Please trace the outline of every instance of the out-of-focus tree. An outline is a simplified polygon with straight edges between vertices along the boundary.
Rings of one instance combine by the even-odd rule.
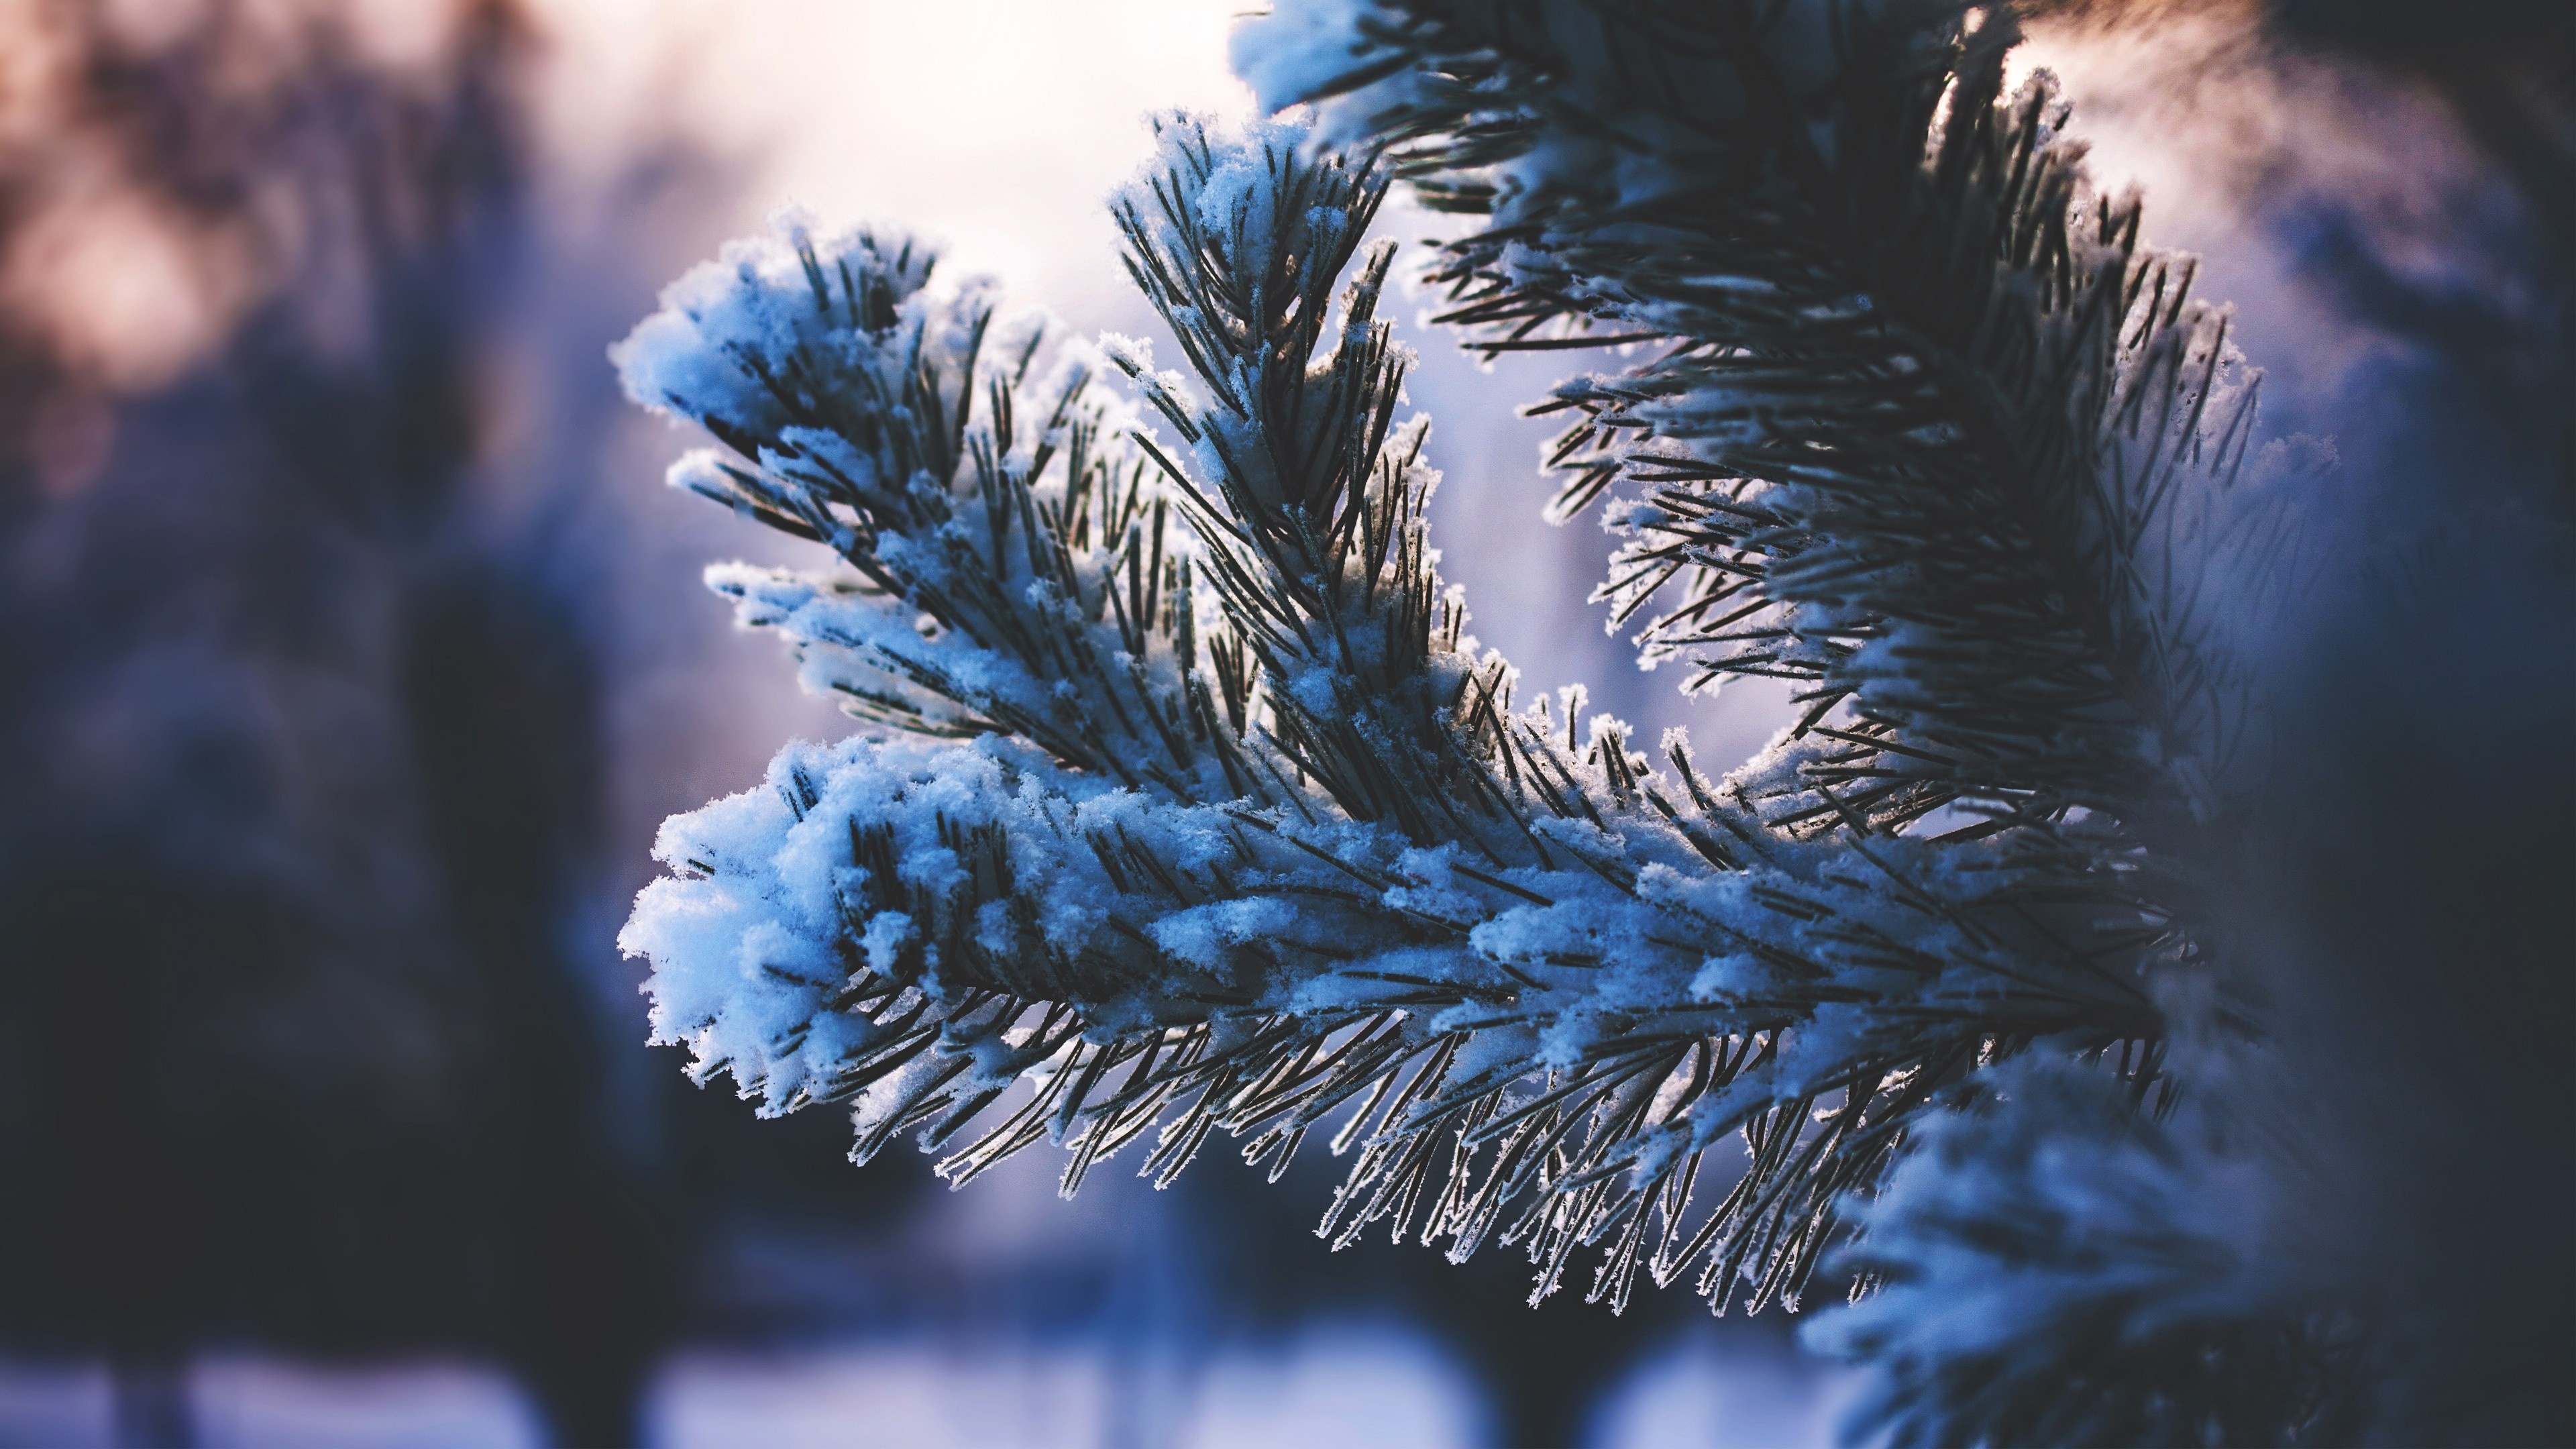
[[[0,1089],[0,1317],[21,1349],[112,1357],[121,1434],[138,1443],[187,1438],[186,1356],[224,1342],[332,1358],[462,1348],[512,1365],[563,1442],[629,1442],[638,1394],[675,1312],[667,1278],[644,1267],[672,1249],[669,1203],[612,1129],[596,956],[574,934],[595,890],[603,763],[596,623],[577,603],[583,559],[546,530],[567,500],[491,497],[489,357],[535,237],[524,88],[535,37],[507,3],[421,9],[419,34],[391,36],[341,5],[32,6],[12,14],[0,184],[6,303],[0,310],[0,541],[6,545],[0,703],[0,988],[11,1002]]]

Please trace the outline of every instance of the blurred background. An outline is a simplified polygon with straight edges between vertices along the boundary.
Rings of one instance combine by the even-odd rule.
[[[646,1047],[639,970],[612,947],[662,817],[748,785],[783,740],[844,729],[696,580],[711,559],[795,560],[790,543],[659,484],[687,436],[623,404],[603,356],[671,277],[792,199],[830,224],[900,221],[1083,330],[1155,331],[1120,277],[1102,198],[1142,157],[1148,108],[1244,109],[1223,61],[1232,0],[0,0],[0,1445],[707,1445],[1776,1447],[1827,1443],[1850,1381],[1794,1353],[1779,1314],[1715,1321],[1687,1294],[1643,1294],[1623,1319],[1563,1295],[1534,1312],[1508,1252],[1459,1269],[1421,1248],[1329,1251],[1311,1235],[1333,1175],[1315,1160],[1275,1188],[1216,1153],[1169,1194],[1101,1173],[1068,1205],[1041,1154],[952,1197],[903,1153],[856,1170],[834,1113],[764,1123]],[[2566,473],[2570,110],[2529,109],[2476,43],[2511,6],[2470,3],[2429,40],[2410,5],[2277,3],[2275,20],[2340,60],[2287,66],[2246,42],[2251,2],[2066,5],[2039,52],[2068,74],[2108,172],[2149,181],[2161,239],[2215,252],[2207,284],[2242,301],[2277,425],[2328,435],[2361,477],[2409,483],[2467,436]],[[1608,546],[1592,523],[1540,526],[1539,424],[1514,416],[1565,364],[1522,357],[1487,374],[1422,328],[1412,402],[1437,418],[1435,538],[1494,644],[1540,689],[1577,681],[1649,734],[1687,718],[1703,758],[1740,758],[1775,727],[1779,701],[1752,692],[1688,702],[1635,665],[1585,600]],[[2408,431],[2405,398],[2441,398],[2448,429]],[[2142,46],[2125,11],[2171,12]],[[1438,231],[1393,208],[1392,235]]]

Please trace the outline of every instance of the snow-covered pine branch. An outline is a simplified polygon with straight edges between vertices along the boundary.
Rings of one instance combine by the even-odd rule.
[[[1043,315],[998,316],[990,285],[934,286],[935,253],[913,238],[862,231],[822,245],[792,216],[772,239],[737,243],[669,288],[660,311],[611,352],[632,397],[699,422],[726,447],[693,451],[673,465],[669,482],[839,554],[849,572],[802,574],[732,565],[709,570],[709,586],[736,600],[744,624],[778,629],[795,643],[807,687],[842,698],[855,715],[914,735],[968,738],[999,732],[1027,739],[1065,766],[1184,799],[1228,771],[1229,732],[1213,728],[1218,706],[1198,682],[1191,549],[1128,435],[1127,411],[1093,386],[1100,362],[1090,348],[1054,339]]]
[[[1070,1150],[1065,1188],[1127,1144],[1166,1182],[1220,1129],[1277,1170],[1318,1126],[1355,1162],[1323,1230],[1522,1247],[1551,1292],[1580,1247],[1599,1250],[1595,1299],[1688,1275],[1715,1307],[1796,1300],[1827,1254],[1855,1297],[1810,1335],[1877,1368],[1869,1426],[1892,1444],[2408,1441],[2543,1421],[2550,1301],[2517,1278],[2566,1254],[2548,1191],[2547,1011],[2518,1011],[2563,984],[2564,923],[2541,918],[2566,771],[2527,750],[2569,697],[2538,618],[2563,601],[2564,496],[2530,540],[2495,518],[2459,518],[2454,556],[2389,585],[2302,495],[2330,444],[2257,438],[2256,380],[2184,258],[2144,246],[2137,197],[2096,192],[2048,75],[2006,86],[2016,7],[1923,0],[1292,0],[1240,29],[1236,65],[1284,119],[1233,137],[1180,117],[1115,208],[1132,277],[1173,326],[1187,376],[1112,338],[1097,353],[996,316],[983,287],[934,288],[925,249],[863,236],[750,244],[683,280],[620,354],[634,394],[715,434],[674,479],[841,556],[815,575],[714,570],[747,622],[778,628],[871,732],[781,754],[765,786],[671,821],[624,944],[651,958],[656,1031],[773,1111],[851,1101],[862,1158],[914,1129],[958,1182],[1043,1139]],[[1676,734],[1650,757],[1572,691],[1516,708],[1514,670],[1475,643],[1426,533],[1428,428],[1397,414],[1407,357],[1376,315],[1391,256],[1363,239],[1390,180],[1467,226],[1431,268],[1472,348],[1629,350],[1556,390],[1560,517],[1597,503],[1626,542],[1599,597],[1693,688],[1786,679],[1802,709],[1763,755],[1714,780]],[[2420,658],[2468,643],[2489,673],[2453,670],[2485,731],[2516,709],[2513,785],[2416,694]],[[2342,509],[2402,537],[2435,508]],[[1113,367],[1143,400],[1132,410],[1090,382]]]
[[[2064,901],[2074,848],[1890,836],[1857,811],[1841,836],[1769,823],[1671,739],[1651,762],[1613,721],[1511,705],[1514,671],[1470,640],[1424,533],[1424,425],[1394,420],[1405,358],[1373,311],[1390,253],[1360,245],[1385,183],[1379,167],[1318,150],[1295,122],[1231,137],[1183,117],[1162,124],[1160,154],[1116,204],[1132,274],[1175,328],[1196,380],[1155,371],[1139,345],[1109,345],[1177,442],[1136,432],[1087,444],[1143,509],[1180,514],[1192,533],[1166,651],[1146,655],[1189,753],[1130,731],[1170,765],[1149,779],[1055,742],[1107,734],[1081,674],[1011,659],[1045,691],[984,686],[1000,625],[938,604],[982,583],[995,474],[1016,490],[1030,556],[1067,561],[1022,595],[1044,619],[1098,620],[1123,556],[1066,538],[1065,473],[1047,474],[1049,432],[1008,437],[1020,367],[965,362],[979,327],[913,279],[926,262],[860,239],[753,250],[682,283],[624,353],[639,398],[707,419],[738,457],[682,464],[682,477],[798,532],[830,539],[876,591],[803,580],[743,589],[754,622],[783,621],[827,685],[880,657],[939,699],[896,712],[873,686],[853,697],[889,735],[784,753],[765,787],[671,821],[656,852],[676,873],[646,891],[623,942],[653,960],[657,1031],[776,1110],[852,1099],[863,1157],[915,1127],[957,1180],[1044,1138],[1068,1147],[1067,1190],[1102,1156],[1152,1133],[1141,1169],[1166,1181],[1220,1128],[1277,1171],[1318,1124],[1357,1159],[1323,1229],[1341,1241],[1378,1221],[1466,1254],[1495,1235],[1526,1250],[1550,1292],[1580,1245],[1604,1251],[1592,1295],[1622,1302],[1640,1266],[1662,1281],[1692,1273],[1713,1303],[1795,1297],[1832,1239],[1842,1195],[1877,1178],[1923,1111],[1958,1099],[1980,1067],[2044,1038],[2060,1053],[2115,1053],[2130,1091],[2149,1090],[2159,1023],[2131,965],[2161,935]],[[944,399],[973,365],[991,423],[901,400],[906,378]],[[966,419],[905,455],[889,444],[926,416]],[[1138,641],[1089,626],[1115,683]],[[889,307],[847,306],[885,275]]]
[[[1555,505],[1565,515],[1629,484],[1613,523],[1631,539],[1603,592],[1619,624],[1646,614],[1645,657],[1686,663],[1692,687],[1762,675],[1800,686],[1799,743],[1756,791],[1774,823],[1832,831],[1850,811],[1887,830],[1961,803],[2001,824],[2046,830],[2074,805],[2130,824],[2203,808],[2260,727],[2224,632],[2263,588],[2298,576],[2279,500],[2238,483],[2253,441],[2256,376],[2228,340],[2229,313],[2192,298],[2193,259],[2140,247],[2138,198],[2096,194],[2046,73],[2003,96],[2003,59],[2018,35],[2008,11],[1949,5],[1599,6],[1578,0],[1360,1],[1293,7],[1242,32],[1237,59],[1271,106],[1315,101],[1328,135],[1391,147],[1393,166],[1436,204],[1481,220],[1434,269],[1474,347],[1489,352],[1651,343],[1648,363],[1566,382],[1539,411],[1575,414],[1552,457],[1570,475]]]

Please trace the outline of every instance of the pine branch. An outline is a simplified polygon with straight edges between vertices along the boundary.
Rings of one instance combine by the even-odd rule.
[[[2189,299],[2193,262],[2139,246],[2137,200],[2095,196],[2045,75],[2008,101],[1999,93],[2009,14],[1941,8],[1493,2],[1354,5],[1342,31],[1265,52],[1256,34],[1238,47],[1271,104],[1316,99],[1337,132],[1376,138],[1430,201],[1486,219],[1435,270],[1474,346],[1490,351],[1653,340],[1661,355],[1620,375],[1571,381],[1537,411],[1575,414],[1551,459],[1571,474],[1556,507],[1569,514],[1625,481],[1642,494],[1614,516],[1632,538],[1604,592],[1623,622],[1668,599],[1644,627],[1646,658],[1686,661],[1699,687],[1742,675],[1795,681],[1809,733],[1837,714],[1848,722],[1819,750],[1798,750],[1753,787],[1789,823],[1839,823],[1812,784],[1872,779],[1861,813],[1888,829],[1961,802],[2040,827],[2078,806],[2145,827],[2208,809],[2212,779],[2232,774],[2261,709],[2220,636],[2275,563],[2289,530],[2277,499],[2234,488],[2251,440],[2256,379],[2226,340],[2227,314]]]
[[[743,623],[781,630],[799,650],[804,681],[867,721],[920,735],[1023,737],[1066,765],[1169,796],[1190,797],[1210,778],[1260,798],[1218,716],[1242,711],[1240,693],[1212,694],[1196,664],[1203,642],[1196,631],[1194,552],[1172,522],[1172,501],[1128,438],[1124,411],[1093,389],[1098,360],[1086,347],[1053,343],[1042,316],[998,317],[989,285],[933,288],[934,253],[914,240],[858,232],[821,244],[791,221],[774,240],[738,244],[672,286],[659,312],[612,352],[633,397],[698,422],[726,446],[681,458],[670,481],[789,534],[828,545],[853,571],[836,577],[727,566],[709,572],[710,587],[737,600]]]
[[[1043,1138],[1069,1148],[1068,1192],[1099,1159],[1155,1130],[1143,1171],[1167,1182],[1219,1128],[1280,1171],[1311,1129],[1344,1112],[1335,1146],[1359,1154],[1323,1230],[1340,1243],[1376,1223],[1468,1253],[1494,1237],[1525,1248],[1550,1293],[1579,1245],[1606,1250],[1591,1296],[1622,1304],[1640,1267],[1662,1282],[1693,1272],[1711,1302],[1794,1300],[1834,1237],[1838,1200],[1880,1175],[1920,1113],[1958,1098],[1973,1071],[2040,1038],[2092,1053],[2153,1037],[2157,1018],[2128,967],[2143,948],[2133,909],[2114,938],[2064,894],[2058,863],[2027,842],[1941,847],[1853,823],[1864,839],[1801,841],[1713,788],[1674,738],[1663,771],[1632,750],[1616,722],[1512,708],[1513,671],[1463,634],[1463,604],[1439,582],[1424,526],[1423,426],[1393,419],[1405,360],[1374,312],[1390,253],[1359,246],[1385,185],[1378,167],[1314,152],[1293,125],[1230,140],[1183,119],[1162,126],[1162,155],[1118,206],[1131,274],[1171,322],[1198,380],[1157,373],[1135,343],[1110,349],[1182,446],[1134,437],[1161,498],[1190,522],[1209,647],[1184,679],[1222,767],[1145,790],[1103,763],[975,705],[987,734],[960,746],[896,713],[915,738],[791,748],[759,790],[671,822],[657,853],[680,874],[647,890],[623,943],[655,961],[656,1039],[693,1045],[700,1079],[727,1070],[770,1111],[854,1099],[862,1158],[916,1128],[958,1181]],[[874,551],[839,545],[909,605],[943,586],[890,506],[869,512]],[[955,517],[931,537],[979,536],[961,482],[936,499]],[[799,613],[818,590],[765,615],[828,643]],[[995,1124],[985,1117],[1018,1080],[1035,1092]],[[1703,1168],[1726,1189],[1713,1207],[1693,1203]],[[755,505],[809,520],[785,489]],[[806,372],[752,353],[740,372]],[[1338,318],[1327,304],[1356,262]]]
[[[2321,1442],[2379,1423],[2365,1366],[2419,1346],[2370,1318],[2350,1265],[2283,1224],[2352,1186],[2306,1158],[2377,1130],[2339,1072],[2412,1069],[2409,1030],[2261,999],[2285,947],[2216,929],[2249,852],[2309,837],[2265,814],[2270,783],[2341,748],[2318,708],[2295,739],[2246,665],[2332,544],[2276,482],[2296,440],[2255,448],[2257,382],[2184,258],[2145,245],[2137,199],[2095,190],[2050,77],[2005,92],[2014,10],[1935,0],[1301,0],[1238,31],[1237,67],[1293,119],[1234,137],[1176,117],[1115,209],[1131,277],[1172,326],[1185,372],[1158,372],[1141,344],[1055,345],[897,240],[755,243],[686,278],[619,354],[633,392],[716,436],[673,480],[838,555],[831,572],[710,571],[746,621],[780,630],[869,732],[780,754],[765,786],[670,821],[623,945],[653,960],[654,1033],[774,1112],[848,1102],[862,1159],[911,1132],[959,1183],[1044,1140],[1066,1149],[1065,1191],[1118,1151],[1167,1183],[1221,1130],[1276,1176],[1318,1127],[1352,1164],[1321,1231],[1524,1251],[1544,1296],[1596,1248],[1595,1300],[1686,1277],[1716,1308],[1798,1301],[1821,1270],[1853,1288],[1816,1337],[1881,1369],[1875,1424],[1896,1443]],[[1599,503],[1625,542],[1598,597],[1695,691],[1746,676],[1790,681],[1801,713],[1772,750],[1713,780],[1676,733],[1651,757],[1574,692],[1517,705],[1511,664],[1480,647],[1429,543],[1428,425],[1400,414],[1407,356],[1378,314],[1392,253],[1363,239],[1393,180],[1472,229],[1436,254],[1450,323],[1481,351],[1627,349],[1552,393],[1561,518]],[[1099,365],[1124,372],[1145,406],[1131,411],[1089,386]],[[2324,761],[2334,788],[2387,774]]]
[[[1313,100],[1334,134],[1371,137],[1432,204],[1485,219],[1434,268],[1455,303],[1445,317],[1483,350],[1659,342],[1644,365],[1568,383],[1535,411],[1579,414],[1550,456],[1567,473],[1560,518],[1629,482],[1611,521],[1631,537],[1603,591],[1623,623],[1665,599],[1643,634],[1646,661],[1684,659],[1701,687],[1742,675],[1793,681],[1802,713],[1789,743],[1730,782],[1774,826],[1802,835],[1916,830],[1947,806],[1951,844],[1999,837],[2059,883],[2059,914],[2133,923],[2134,962],[2198,955],[2176,912],[2192,891],[2164,850],[2216,808],[2214,789],[2263,715],[2220,625],[2259,613],[2261,577],[2287,578],[2283,500],[2235,488],[2252,433],[2255,379],[2225,341],[2226,315],[2187,301],[2192,261],[2139,247],[2137,201],[2094,196],[2045,74],[2003,101],[2001,63],[2015,36],[2008,12],[1951,7],[1389,2],[1293,11],[1284,40],[1246,34],[1236,54],[1271,104]]]
[[[2347,1311],[2283,1312],[2258,1286],[2274,1270],[2261,1256],[2264,1183],[2221,1144],[2142,1116],[2101,1080],[2031,1059],[2004,1070],[2001,1096],[1932,1122],[1874,1199],[1858,1210],[1866,1297],[1817,1321],[1808,1336],[1822,1348],[1875,1363],[1881,1372],[1863,1411],[1891,1445],[2160,1443],[2339,1444],[2362,1439],[2361,1323]]]

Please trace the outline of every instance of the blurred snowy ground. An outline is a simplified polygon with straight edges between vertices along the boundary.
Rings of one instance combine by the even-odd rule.
[[[1278,1449],[1471,1447],[1477,1414],[1472,1387],[1421,1337],[1382,1323],[1319,1324],[1284,1345],[1218,1351],[1193,1381],[1152,1383],[1155,1368],[1087,1345],[1015,1346],[963,1356],[916,1344],[817,1346],[770,1354],[689,1354],[669,1364],[647,1400],[653,1449]],[[538,1423],[507,1376],[467,1364],[427,1362],[369,1371],[325,1371],[256,1358],[226,1357],[201,1362],[191,1375],[205,1449],[540,1449]],[[1769,1355],[1716,1351],[1686,1335],[1638,1368],[1612,1395],[1598,1418],[1588,1449],[1822,1449],[1848,1396],[1845,1381]],[[0,1365],[0,1447],[83,1449],[111,1444],[109,1383],[105,1371]]]

